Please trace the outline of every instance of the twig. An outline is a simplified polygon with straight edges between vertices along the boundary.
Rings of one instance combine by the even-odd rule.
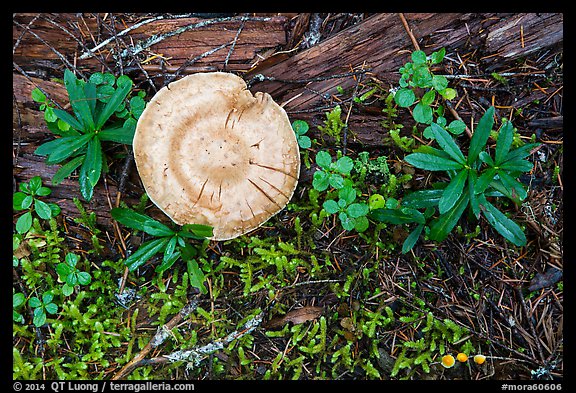
[[[399,13],[399,16],[406,31],[408,35],[411,40],[413,45],[416,50],[420,50],[419,44],[418,43],[410,28],[406,19],[405,18],[403,13]]]
[[[188,363],[187,367],[197,367],[205,357],[223,348],[231,342],[244,336],[250,333],[259,326],[263,319],[263,313],[261,312],[253,318],[246,322],[241,330],[232,332],[224,338],[205,345],[201,347],[197,347],[187,350],[182,350],[174,352],[168,355],[164,355],[164,357],[173,362],[180,361],[187,361]]]
[[[152,18],[144,20],[133,25],[105,40],[93,48],[92,49],[88,49],[78,58],[82,60],[93,57],[95,54],[94,52],[107,45],[107,44],[121,36],[125,35],[131,31],[150,23],[167,18],[167,17],[173,19],[190,17],[193,14],[184,14],[182,15],[178,15],[170,16],[162,15]]]
[[[61,53],[39,36],[33,31],[32,30],[28,30],[30,34],[31,34],[50,49],[53,53],[55,53],[58,58],[71,69],[75,70],[82,78],[86,80],[87,79],[85,75],[66,59]],[[25,28],[22,24],[14,20],[13,19],[13,23],[14,23],[20,27]]]
[[[117,373],[112,378],[114,381],[122,378],[129,374],[133,369],[139,366],[149,352],[163,343],[170,334],[170,331],[193,312],[198,307],[198,300],[195,298],[181,309],[169,322],[159,328],[154,336],[142,350],[128,363]]]
[[[166,39],[180,34],[186,31],[204,27],[222,22],[233,21],[268,21],[272,19],[269,17],[249,17],[244,16],[240,17],[228,17],[216,18],[192,24],[181,27],[165,34],[155,35],[144,41],[140,41],[135,47],[126,49],[120,53],[120,57],[133,56]]]
[[[34,16],[28,23],[26,27],[25,27],[13,46],[13,56],[14,54],[16,49],[19,45],[23,37],[28,30],[29,32],[30,27],[40,16],[40,14]]]
[[[227,55],[225,59],[224,65],[224,69],[226,69],[228,65],[228,62],[232,54],[235,47],[240,34],[244,27],[245,21],[242,21],[234,39]]]
[[[274,81],[284,83],[291,83],[295,84],[315,82],[328,80],[333,79],[344,78],[353,76],[362,75],[372,70],[368,68],[360,71],[356,71],[342,74],[338,74],[326,76],[317,77],[302,79],[296,79],[290,80],[278,78],[270,76],[265,76],[262,74],[257,74],[247,82],[249,89],[255,81],[261,82],[266,81]]]
[[[352,96],[352,100],[348,109],[346,117],[344,124],[343,131],[342,154],[346,156],[347,145],[348,127],[348,123],[351,112],[354,102],[354,98],[355,98],[358,91],[359,86],[361,82],[361,78],[363,74],[360,74],[356,80],[356,82]],[[362,70],[364,69],[365,63],[365,61],[362,65]]]

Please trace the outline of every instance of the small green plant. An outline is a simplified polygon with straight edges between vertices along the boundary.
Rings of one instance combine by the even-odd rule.
[[[92,278],[89,272],[79,271],[77,265],[81,257],[73,253],[68,253],[65,257],[65,262],[62,262],[56,265],[56,270],[59,277],[59,281],[64,283],[62,287],[62,294],[66,296],[71,295],[77,285],[89,285]]]
[[[346,125],[341,118],[341,107],[337,104],[332,110],[326,113],[326,119],[323,126],[318,126],[318,129],[324,134],[328,135],[335,140],[336,145],[339,145],[341,143],[342,131]]]
[[[351,186],[345,186],[338,190],[338,201],[331,199],[326,200],[323,204],[323,208],[330,214],[337,214],[343,228],[349,231],[354,230],[361,232],[365,231],[368,228],[369,224],[368,218],[366,217],[369,211],[369,207],[366,203],[360,202],[355,202],[357,194],[356,190]]]
[[[423,316],[421,311],[415,311],[409,314],[399,317],[399,321],[407,325],[412,325],[421,332],[422,337],[416,340],[408,340],[403,342],[401,351],[396,360],[391,372],[391,377],[396,377],[402,369],[409,369],[408,376],[415,372],[417,368],[421,368],[426,374],[431,371],[430,366],[439,355],[443,355],[448,352],[451,346],[457,345],[469,331],[449,319],[438,320],[431,312],[426,312],[424,327],[421,327]],[[468,339],[460,348],[462,352],[469,352],[472,345]]]
[[[40,176],[35,176],[27,183],[20,183],[19,188],[21,190],[13,194],[13,209],[17,211],[28,210],[19,217],[16,223],[16,230],[19,234],[23,234],[27,232],[31,229],[33,221],[33,211],[41,218],[45,220],[55,217],[60,213],[60,207],[54,203],[47,203],[37,198],[47,196],[51,194],[51,189],[43,186]]]
[[[141,96],[132,97],[129,102],[130,110],[126,108],[126,100],[133,86],[131,79],[125,75],[115,78],[112,74],[94,73],[87,82],[76,78],[70,70],[64,70],[64,82],[74,115],[52,106],[42,92],[38,89],[33,90],[32,96],[44,109],[48,127],[58,138],[43,144],[35,150],[35,154],[46,157],[46,163],[51,165],[65,162],[55,174],[53,178],[53,184],[58,184],[80,167],[79,182],[81,194],[85,200],[91,200],[94,188],[107,166],[106,158],[102,149],[102,142],[114,142],[131,145],[137,120],[146,105]]]
[[[161,272],[166,271],[179,259],[186,261],[191,285],[206,293],[204,285],[204,275],[195,258],[199,254],[199,249],[188,242],[190,239],[203,240],[213,235],[213,228],[207,225],[193,224],[184,224],[180,230],[174,230],[147,215],[139,213],[127,208],[114,208],[111,212],[112,217],[124,226],[147,233],[155,238],[145,242],[131,255],[124,262],[131,272],[141,266],[158,253],[163,253],[162,262],[156,267],[155,272]]]
[[[422,50],[414,51],[411,56],[411,62],[407,62],[404,66],[400,68],[401,77],[399,81],[400,88],[396,92],[394,96],[394,101],[401,107],[408,108],[416,103],[412,110],[413,117],[416,122],[428,125],[425,129],[423,135],[428,138],[432,137],[430,125],[434,121],[439,125],[446,128],[451,133],[457,135],[461,134],[466,128],[465,124],[460,120],[454,120],[448,124],[444,114],[444,108],[441,104],[434,110],[433,105],[436,100],[438,95],[449,101],[456,97],[456,91],[452,88],[448,87],[448,81],[446,77],[441,75],[435,75],[430,69],[432,65],[439,64],[444,59],[445,53],[445,47],[427,56]],[[416,96],[418,91],[424,91],[420,98]]]
[[[28,302],[29,306],[34,309],[33,314],[33,322],[35,326],[39,327],[43,326],[46,322],[47,314],[56,314],[58,311],[58,306],[53,302],[54,296],[50,291],[42,293],[41,299],[35,296],[31,297]]]
[[[309,127],[308,123],[302,120],[296,120],[292,123],[292,127],[295,132],[298,144],[300,148],[305,149],[310,148],[312,143],[310,137],[304,134],[308,133]]]
[[[512,122],[506,121],[498,132],[494,158],[487,149],[487,143],[494,121],[494,108],[490,107],[481,118],[471,139],[467,157],[463,154],[451,135],[442,127],[435,123],[431,125],[433,136],[441,149],[428,146],[421,146],[413,153],[405,157],[405,161],[418,168],[431,171],[445,171],[451,181],[436,183],[433,189],[416,191],[403,201],[403,207],[398,210],[375,210],[373,218],[386,222],[394,222],[386,214],[407,215],[407,219],[424,226],[424,217],[417,214],[419,208],[438,208],[439,215],[430,222],[429,239],[437,241],[443,241],[452,230],[468,206],[476,220],[482,214],[493,228],[514,245],[521,246],[526,245],[526,238],[521,227],[492,204],[488,198],[507,197],[518,205],[527,197],[527,191],[524,185],[516,180],[520,173],[532,170],[532,164],[525,159],[538,144],[528,144],[511,150],[513,135]],[[410,238],[411,245],[415,242],[415,238]]]
[[[350,173],[354,166],[354,162],[350,157],[344,156],[339,158],[333,162],[330,154],[325,151],[319,151],[316,156],[316,162],[319,168],[313,175],[313,188],[319,191],[324,191],[331,187],[337,190],[345,186],[345,178],[349,179]]]
[[[23,323],[24,321],[24,317],[16,310],[22,307],[25,303],[26,302],[26,298],[24,294],[20,292],[16,293],[13,293],[13,320],[14,322]]]

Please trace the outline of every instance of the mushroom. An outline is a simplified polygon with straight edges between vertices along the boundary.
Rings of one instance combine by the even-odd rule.
[[[242,78],[227,72],[209,72],[189,75],[162,88],[149,102],[138,121],[133,142],[134,156],[138,172],[149,198],[177,224],[202,224],[213,226],[213,240],[228,240],[249,232],[260,226],[284,208],[292,197],[298,182],[300,167],[299,147],[287,113],[266,93],[258,92],[253,95]]]

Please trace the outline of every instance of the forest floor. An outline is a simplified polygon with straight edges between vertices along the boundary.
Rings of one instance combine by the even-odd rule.
[[[102,14],[15,14],[13,20],[13,193],[37,175],[52,192],[38,199],[59,205],[62,211],[52,220],[37,219],[27,232],[14,231],[13,295],[21,293],[25,301],[16,305],[13,335],[14,379],[262,379],[563,380],[563,63],[562,38],[547,43],[541,36],[557,31],[550,15],[546,31],[530,31],[535,15],[499,14],[458,16],[395,14],[387,20],[401,33],[390,46],[396,60],[371,60],[374,52],[364,53],[358,63],[333,65],[329,56],[332,41],[358,49],[380,37],[356,38],[379,14],[270,14],[226,15]],[[267,91],[286,108],[291,121],[307,121],[311,146],[303,149],[300,182],[288,207],[257,230],[233,240],[201,242],[196,262],[205,275],[203,292],[194,286],[189,265],[181,261],[161,274],[155,272],[161,253],[130,273],[122,261],[152,237],[119,224],[109,216],[111,208],[126,205],[171,226],[171,220],[147,199],[128,144],[107,148],[108,166],[89,203],[80,196],[76,172],[57,185],[51,181],[59,165],[47,165],[44,158],[34,154],[36,148],[54,137],[31,93],[36,86],[65,110],[68,97],[63,82],[65,68],[87,80],[94,71],[129,76],[147,101],[169,81],[194,72],[229,71],[245,77],[251,91]],[[515,147],[531,142],[540,144],[528,158],[533,168],[518,177],[528,191],[522,203],[502,202],[498,207],[522,227],[528,241],[522,247],[511,244],[483,219],[464,214],[453,231],[440,243],[423,236],[408,253],[401,250],[411,226],[374,223],[364,232],[344,230],[335,215],[321,215],[323,194],[312,187],[317,152],[344,153],[361,166],[362,151],[369,157],[364,185],[357,184],[360,197],[380,193],[387,199],[400,200],[410,191],[427,188],[443,175],[414,168],[402,159],[416,147],[427,143],[410,110],[385,103],[390,90],[398,87],[399,69],[418,48],[430,54],[442,47],[447,51],[442,62],[433,68],[435,74],[445,75],[457,95],[445,109],[448,120],[460,118],[472,132],[488,107],[495,107],[495,129],[507,118],[515,127]],[[70,252],[81,256],[80,267],[91,275],[91,282],[66,295],[56,268]],[[523,49],[534,43],[541,47],[517,55],[503,56],[511,48],[476,44],[512,20],[523,28],[505,44],[516,42]],[[331,135],[320,129],[337,104],[341,109],[342,131]],[[281,66],[306,67],[306,59],[323,69],[316,74],[306,69],[296,81]],[[442,357],[465,352],[469,359],[446,369]],[[389,137],[391,113],[404,144]],[[462,32],[463,39],[443,38],[444,28]],[[34,324],[42,306],[47,320]],[[464,147],[469,138],[464,132],[457,141]],[[24,211],[14,210],[14,228]],[[473,362],[475,354],[487,357],[483,364]],[[110,39],[91,55],[87,50]],[[149,39],[155,34],[164,38],[153,44]],[[478,25],[478,35],[465,31]],[[47,304],[58,308],[53,314]]]

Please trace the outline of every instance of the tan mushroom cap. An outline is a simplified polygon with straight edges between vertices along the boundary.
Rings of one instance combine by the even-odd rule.
[[[299,147],[287,114],[267,93],[258,92],[252,95],[243,79],[231,73],[214,72],[189,75],[164,87],[152,98],[139,118],[133,143],[136,166],[147,193],[152,201],[177,224],[204,224],[214,227],[213,240],[227,240],[244,234],[258,227],[284,208],[291,198],[297,185],[300,167]]]

